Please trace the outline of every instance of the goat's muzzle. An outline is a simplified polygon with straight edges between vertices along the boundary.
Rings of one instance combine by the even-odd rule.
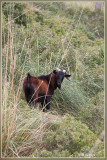
[[[57,86],[60,90],[61,88],[61,83],[57,83]]]

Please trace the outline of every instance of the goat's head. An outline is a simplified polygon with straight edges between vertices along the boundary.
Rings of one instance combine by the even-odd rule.
[[[57,82],[57,86],[60,90],[61,88],[61,84],[63,81],[64,77],[67,78],[71,76],[71,75],[66,74],[66,71],[65,70],[61,71],[60,69],[53,70],[53,73],[56,74],[57,80],[56,84]]]

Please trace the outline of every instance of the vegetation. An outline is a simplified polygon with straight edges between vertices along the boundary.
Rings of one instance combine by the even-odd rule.
[[[98,16],[94,10],[93,10],[88,7],[79,6],[71,2],[29,2],[24,3],[8,2],[2,2],[2,72],[3,70],[2,79],[3,94],[2,109],[2,156],[5,157],[91,157],[104,157],[104,140],[100,140],[96,146],[95,144],[104,129],[104,13],[102,8]],[[22,88],[24,78],[29,71],[32,75],[37,76],[50,73],[56,67],[66,70],[68,74],[72,74],[71,82],[65,79],[62,84],[62,90],[56,90],[51,102],[51,109],[43,114],[40,104],[37,104],[35,109],[29,107],[25,100],[24,94]]]

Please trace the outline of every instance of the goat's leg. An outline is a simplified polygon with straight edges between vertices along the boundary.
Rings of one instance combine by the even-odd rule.
[[[50,109],[50,104],[51,96],[47,96],[46,101],[46,109]]]
[[[34,96],[33,103],[34,109],[36,106],[36,105],[38,98],[38,94],[37,92]]]
[[[43,106],[43,113],[45,110],[45,106],[46,108],[46,109],[50,109],[50,104],[51,96],[46,96],[43,101],[42,103],[41,101],[42,108]]]
[[[47,96],[45,96],[42,102],[41,103],[41,104],[43,108],[44,109],[42,109],[44,113],[45,109],[46,107],[47,109],[47,102],[48,104],[47,100]]]
[[[42,109],[44,113],[45,109],[45,106],[46,104],[44,100],[42,103],[41,101],[42,108],[44,109]]]

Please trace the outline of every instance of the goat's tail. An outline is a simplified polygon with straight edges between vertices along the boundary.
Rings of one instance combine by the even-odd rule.
[[[27,78],[27,82],[25,87],[25,91],[26,101],[30,104],[34,99],[34,87],[32,86],[31,79],[32,75],[31,77],[30,73],[28,73]]]
[[[29,72],[27,75],[27,83],[30,83],[30,80],[31,76]]]

